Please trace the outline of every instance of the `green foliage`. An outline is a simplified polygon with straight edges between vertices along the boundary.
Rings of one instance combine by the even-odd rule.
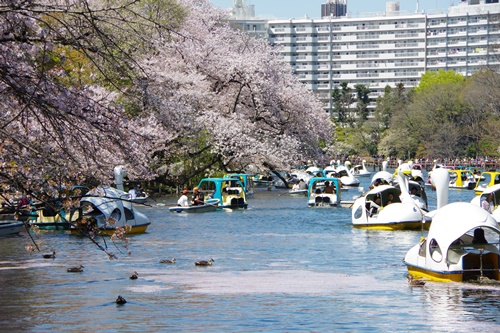
[[[452,70],[447,71],[440,69],[436,72],[432,72],[428,71],[422,75],[421,80],[418,86],[414,90],[419,92],[429,88],[432,89],[435,85],[442,84],[460,84],[464,82],[465,78],[460,74],[456,73]]]
[[[352,123],[352,117],[349,112],[350,105],[354,103],[354,99],[352,95],[352,89],[348,87],[348,82],[345,81],[341,83],[340,88],[335,87],[332,92],[332,98],[334,106],[334,111],[338,117],[337,119],[340,124],[345,122]]]
[[[477,74],[467,81],[460,75],[453,72],[442,70],[438,72],[430,72],[423,75],[421,84],[409,94],[403,94],[395,93],[395,89],[386,88],[384,95],[377,100],[377,118],[386,129],[378,148],[380,154],[397,156],[438,157],[459,158],[463,157],[492,156],[498,153],[499,144],[498,139],[498,125],[495,114],[488,110],[496,99],[489,96],[494,95],[499,96],[494,87],[495,77],[489,73]],[[488,81],[493,88],[483,85]]]
[[[360,84],[358,84],[354,86],[356,93],[356,97],[358,117],[358,122],[362,123],[364,121],[368,119],[369,110],[368,112],[369,97],[370,89],[364,85]]]

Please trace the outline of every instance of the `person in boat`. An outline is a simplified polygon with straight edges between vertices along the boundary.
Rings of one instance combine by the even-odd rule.
[[[480,228],[478,228],[474,230],[474,236],[472,242],[472,244],[488,244],[484,234],[484,230]]]
[[[380,185],[380,179],[376,179],[373,183],[373,184],[369,186],[369,188],[370,190]]]
[[[394,199],[394,196],[391,192],[390,194],[389,192],[387,201],[386,205],[388,205],[392,203],[393,203]]]
[[[324,191],[322,192],[329,194],[333,194],[335,191],[333,187],[331,186],[329,181],[326,181],[325,184]]]
[[[296,191],[300,190],[299,183],[300,182],[295,182],[293,186],[292,187],[292,191]]]
[[[486,198],[486,199],[482,201],[481,206],[484,209],[490,213],[490,214],[493,213],[494,209],[493,197],[492,193],[489,193]]]
[[[421,196],[418,194],[418,190],[417,187],[413,187],[410,192],[411,196]]]
[[[304,190],[307,189],[307,185],[303,179],[300,179],[299,182],[299,188],[300,190]]]
[[[183,189],[181,197],[180,197],[177,202],[178,206],[187,207],[189,206],[189,203],[187,195],[189,193],[187,189]]]
[[[135,188],[133,186],[128,192],[128,198],[129,200],[133,200],[137,198],[137,192]]]
[[[30,199],[27,195],[23,195],[21,199],[18,203],[18,206],[19,208],[23,208],[31,204],[31,200]]]
[[[144,197],[146,196],[142,188],[141,184],[138,184],[136,190],[136,195],[140,197]]]
[[[370,203],[369,214],[370,217],[378,213],[380,208],[381,203],[381,199],[378,195],[373,202],[372,200]]]
[[[192,204],[196,206],[197,205],[203,205],[204,203],[204,198],[203,193],[198,189],[200,188],[196,187],[192,189],[194,190],[193,191]]]

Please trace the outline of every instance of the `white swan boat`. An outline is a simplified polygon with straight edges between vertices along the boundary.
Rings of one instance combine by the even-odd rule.
[[[391,174],[385,171],[381,171],[372,177],[374,183],[382,179],[382,185],[375,186],[364,196],[357,199],[352,206],[352,223],[354,227],[367,229],[386,230],[422,230],[422,226],[423,212],[415,202],[408,192],[408,188],[407,179],[400,172],[399,177],[399,187],[388,184],[392,177]]]
[[[127,176],[127,173],[124,166],[123,165],[119,165],[114,168],[114,172],[115,184],[116,188],[121,191],[125,191],[124,189],[123,182],[123,178]],[[146,202],[149,196],[148,194],[142,191],[138,191],[134,189],[135,194],[133,195],[129,192],[128,200],[129,200],[134,203],[143,204]]]
[[[357,177],[370,177],[372,173],[373,172],[368,171],[365,165],[366,161],[367,160],[362,160],[362,164],[361,165],[357,165],[353,167],[353,175]]]
[[[500,201],[500,183],[486,188],[481,194],[474,197],[470,202],[476,206],[481,207],[482,201],[486,199],[490,194],[493,200],[490,205],[494,205],[491,209],[491,214],[499,224],[500,222],[500,211],[499,207]]]
[[[330,169],[326,169],[325,172],[325,176],[327,177],[334,178],[338,178],[343,186],[352,187],[358,187],[360,183],[359,179],[358,179],[354,176],[350,170],[350,162],[346,161],[344,165],[338,166],[334,171],[330,171]]]
[[[459,282],[473,280],[483,280],[487,278],[499,281],[499,263],[500,257],[499,250],[500,230],[496,221],[486,210],[470,203],[457,202],[446,205],[434,212],[428,235],[406,253],[404,261],[410,275],[416,278],[424,278],[435,281],[450,282]],[[477,235],[484,233],[484,239],[478,239]]]
[[[100,234],[109,235],[113,234],[118,226],[124,228],[127,234],[131,234],[144,233],[150,224],[149,218],[135,208],[132,203],[128,198],[128,193],[115,188],[106,186],[96,188],[87,193],[79,202],[82,208],[83,224],[77,223],[71,225],[70,229],[72,234],[78,234],[87,231],[89,226],[87,222],[93,227],[99,230]],[[75,212],[73,218],[80,216],[80,212]]]

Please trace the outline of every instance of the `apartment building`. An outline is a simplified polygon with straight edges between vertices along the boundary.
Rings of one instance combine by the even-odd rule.
[[[388,2],[385,12],[364,17],[332,16],[313,19],[308,17],[297,19],[267,21],[267,38],[269,42],[279,48],[282,59],[290,64],[298,77],[309,89],[315,92],[324,104],[324,110],[333,114],[333,105],[330,95],[333,88],[339,86],[341,82],[348,81],[350,88],[357,84],[363,84],[371,90],[371,109],[373,109],[375,99],[382,94],[387,85],[394,87],[401,82],[408,88],[418,85],[421,75],[427,71],[451,70],[466,76],[470,75],[486,67],[498,68],[500,64],[500,5],[497,0],[467,0],[449,8],[447,12],[426,12],[406,13],[399,11],[399,2]],[[240,19],[238,26],[253,21]]]

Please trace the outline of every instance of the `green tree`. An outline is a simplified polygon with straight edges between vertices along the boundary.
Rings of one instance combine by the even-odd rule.
[[[395,110],[390,122],[390,130],[384,138],[379,147],[381,151],[390,152],[398,156],[415,156],[419,152],[428,156],[441,156],[451,157],[464,156],[468,142],[468,137],[464,133],[464,122],[465,116],[470,110],[467,103],[461,98],[465,80],[461,79],[444,82],[437,80],[429,84],[429,80],[424,84],[425,88],[418,89],[411,94],[411,99],[407,105],[401,104],[401,109]]]
[[[337,121],[340,123],[349,122],[351,121],[351,117],[349,113],[350,107],[354,102],[354,98],[352,95],[352,89],[348,87],[348,82],[345,81],[340,84],[340,89],[339,87],[335,87],[332,92],[332,96],[334,107],[334,109],[337,114]]]
[[[366,86],[362,84],[358,84],[354,86],[354,87],[356,94],[357,111],[359,124],[368,119],[369,112],[368,107],[370,101],[369,97],[370,89]]]
[[[419,92],[426,89],[431,88],[437,84],[442,84],[451,83],[460,84],[464,82],[465,78],[460,74],[456,73],[452,70],[446,71],[441,69],[436,72],[429,71],[423,74],[420,81],[418,86],[414,90],[417,92]]]

